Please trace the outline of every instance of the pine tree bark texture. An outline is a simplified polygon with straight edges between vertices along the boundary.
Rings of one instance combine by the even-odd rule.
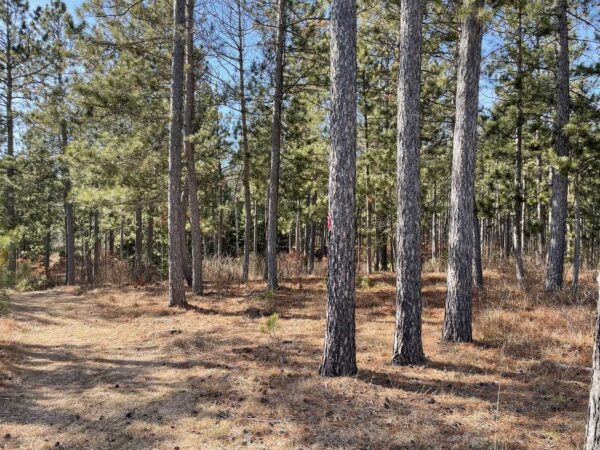
[[[567,199],[568,187],[568,176],[559,170],[553,169],[552,181],[551,215],[550,224],[550,239],[545,284],[545,290],[550,291],[558,290],[563,285],[563,276],[566,240]],[[569,155],[568,142],[568,137],[564,129],[569,119],[569,59],[567,7],[567,0],[558,0],[556,8],[558,54],[556,72],[556,111],[555,134],[555,152],[558,157],[565,157]]]
[[[194,0],[186,0],[186,65],[184,126],[185,140],[184,147],[187,167],[188,199],[190,212],[192,253],[192,292],[199,295],[203,293],[202,252],[202,238],[200,224],[200,214],[197,196],[198,188],[195,165],[194,144],[190,139],[195,132],[194,121],[195,96],[194,57]]]
[[[323,357],[319,372],[323,376],[348,376],[357,374],[355,334],[355,232],[356,124],[356,0],[333,0],[331,6],[330,24],[331,104],[330,130],[331,148],[329,159],[329,214],[331,226],[329,245],[327,315]]]
[[[274,80],[274,89],[271,143],[271,160],[269,186],[268,207],[266,264],[267,268],[267,282],[269,290],[276,290],[278,286],[277,261],[277,238],[279,179],[281,143],[281,135],[283,88],[283,56],[285,41],[285,28],[286,0],[279,0],[278,9],[278,21],[276,41],[276,50]]]
[[[588,420],[586,433],[585,450],[600,450],[600,291],[597,304],[597,317],[595,327],[595,341],[593,353],[592,373],[591,382],[588,411]],[[597,278],[598,286],[600,290],[600,271]]]
[[[182,136],[183,83],[184,63],[184,50],[185,38],[184,34],[185,20],[185,0],[173,0],[173,39],[171,85],[170,118],[169,155],[168,208],[169,273],[169,305],[182,307],[186,305],[185,293],[183,283],[182,245],[181,232],[183,225],[180,199]]]
[[[424,360],[421,332],[421,312],[422,308],[421,293],[420,190],[420,119],[419,115],[422,18],[422,0],[401,1],[398,91],[397,134],[397,214],[396,237],[397,247],[395,256],[396,260],[396,323],[392,363],[398,365],[417,364]]]
[[[473,225],[475,157],[477,141],[477,121],[482,31],[482,24],[477,11],[483,6],[483,0],[476,0],[466,4],[469,9],[461,23],[461,29],[459,43],[459,58],[457,80],[456,105],[451,182],[450,221],[448,247],[447,291],[443,332],[443,340],[466,342],[472,340],[471,303],[473,236]]]

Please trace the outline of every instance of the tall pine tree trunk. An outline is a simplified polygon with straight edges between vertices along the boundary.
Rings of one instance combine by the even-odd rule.
[[[245,88],[244,43],[244,31],[242,27],[242,16],[244,13],[243,0],[238,0],[238,35],[239,39],[238,46],[239,89],[241,117],[242,149],[243,153],[243,180],[244,202],[245,219],[244,242],[242,274],[242,282],[247,282],[249,277],[249,266],[250,262],[252,223],[251,201],[250,180],[250,154],[248,138],[246,97]]]
[[[203,290],[202,256],[202,238],[200,224],[200,214],[197,196],[198,188],[195,164],[194,145],[190,137],[195,133],[194,118],[195,99],[194,54],[194,0],[186,0],[186,76],[185,99],[184,126],[185,140],[184,145],[187,169],[188,199],[190,212],[192,257],[192,290],[194,294],[202,294]]]
[[[421,1],[401,1],[398,91],[397,134],[397,214],[396,237],[397,244],[396,259],[396,323],[392,363],[398,365],[416,364],[424,361],[424,355],[421,336],[421,290],[420,187],[420,127],[419,106],[420,102],[422,5]]]
[[[523,255],[523,212],[524,200],[523,177],[522,169],[523,167],[523,126],[524,122],[523,107],[523,64],[522,57],[523,47],[522,12],[522,5],[520,0],[518,2],[517,53],[517,72],[515,82],[515,88],[517,92],[516,145],[514,182],[514,206],[513,241],[513,250],[515,261],[515,269],[517,282],[520,287],[523,287],[525,279]]]
[[[366,217],[366,257],[367,273],[372,274],[372,234],[371,230],[372,212],[372,208],[370,196],[370,165],[368,160],[368,156],[366,156],[365,173],[365,189],[366,193],[365,197]],[[363,83],[363,103],[365,151],[365,155],[367,155],[369,151],[369,136],[368,105],[367,98],[368,86],[368,82],[365,69],[362,73]]]
[[[185,24],[185,0],[173,0],[173,22],[172,37],[173,41],[171,83],[170,121],[169,160],[168,200],[168,230],[169,252],[169,306],[186,306],[185,292],[183,284],[182,242],[181,235],[183,224],[182,220],[184,216],[181,210],[181,164],[182,142],[182,116],[183,98],[184,52],[185,37],[183,31]]]
[[[14,177],[15,173],[14,158],[14,127],[13,104],[13,57],[12,53],[13,47],[11,36],[11,29],[12,25],[11,20],[12,16],[10,12],[6,12],[6,22],[5,49],[6,49],[4,65],[5,71],[5,115],[6,137],[7,141],[6,156],[7,163],[6,172],[5,205],[7,221],[9,230],[13,230],[16,226],[15,196]],[[9,246],[8,253],[8,271],[13,274],[16,270],[17,248],[12,236]]]
[[[449,341],[472,341],[471,303],[473,236],[473,226],[475,158],[477,142],[477,125],[482,26],[479,10],[483,5],[483,0],[476,0],[467,4],[470,9],[462,21],[459,46],[459,59],[457,79],[456,105],[451,184],[450,224],[448,246],[448,263],[447,278],[448,290],[446,298],[443,332],[443,339]]]
[[[568,176],[560,170],[553,169],[550,229],[550,241],[545,282],[545,288],[548,292],[557,290],[562,286],[563,280],[567,210]],[[558,157],[569,157],[568,137],[564,129],[569,119],[569,57],[567,7],[567,0],[558,0],[556,7],[557,33],[558,49],[556,75],[556,111],[555,134],[555,152]]]
[[[281,140],[283,85],[283,57],[285,42],[285,30],[286,0],[278,0],[278,21],[276,41],[276,51],[275,60],[273,109],[271,143],[271,160],[269,184],[267,236],[267,245],[266,260],[268,289],[273,290],[278,289],[277,264],[277,228],[280,160]]]
[[[329,214],[331,226],[331,233],[329,243],[327,313],[323,357],[319,372],[323,376],[347,376],[356,374],[355,313],[355,236],[356,122],[356,0],[333,0],[331,6],[330,22],[331,96],[331,110],[330,125],[331,147],[329,163]]]

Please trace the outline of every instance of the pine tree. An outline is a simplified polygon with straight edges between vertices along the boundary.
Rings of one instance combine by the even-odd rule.
[[[471,298],[473,238],[473,229],[475,157],[477,142],[477,122],[482,31],[482,25],[479,10],[483,5],[483,0],[465,3],[468,9],[461,23],[456,100],[456,110],[452,170],[452,187],[450,205],[450,220],[447,281],[448,289],[446,300],[443,333],[443,340],[467,342],[472,340],[471,313]]]
[[[398,244],[396,257],[397,275],[396,281],[397,293],[396,329],[392,362],[399,365],[421,363],[424,358],[421,336],[421,260],[420,215],[420,139],[419,108],[420,78],[422,5],[420,1],[401,3],[400,44],[399,55],[397,137],[397,180],[398,198],[396,239]]]
[[[329,183],[329,218],[331,226],[329,243],[327,316],[323,358],[319,371],[322,376],[348,376],[356,374],[355,313],[355,253],[354,249],[355,231],[355,182],[356,174],[355,157],[356,133],[356,0],[333,0],[331,7],[330,27],[331,39],[330,49],[331,67],[331,145]]]

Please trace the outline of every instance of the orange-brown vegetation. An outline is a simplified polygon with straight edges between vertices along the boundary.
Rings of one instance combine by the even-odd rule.
[[[362,275],[357,284],[357,340],[359,375],[355,378],[328,379],[317,376],[323,336],[326,286],[323,277],[286,274],[282,289],[273,296],[264,293],[264,284],[256,279],[248,287],[240,285],[223,270],[208,270],[207,296],[188,298],[191,306],[188,310],[168,309],[164,284],[141,287],[105,287],[85,292],[65,288],[10,296],[10,305],[0,313],[0,449],[66,448],[70,449],[333,448],[410,449],[560,449],[579,448],[583,441],[589,384],[595,295],[590,273],[576,295],[567,290],[552,296],[541,293],[541,278],[535,273],[524,292],[515,287],[511,268],[485,272],[487,287],[476,295],[474,311],[474,344],[447,344],[440,341],[445,289],[444,273],[427,271],[423,276],[423,331],[427,363],[421,367],[396,367],[389,365],[395,316],[393,274]],[[272,311],[279,313],[277,334],[286,357],[284,365],[273,339],[259,329]],[[216,279],[223,272],[228,280]]]

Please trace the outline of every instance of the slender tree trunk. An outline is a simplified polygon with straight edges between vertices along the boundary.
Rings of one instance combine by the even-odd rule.
[[[565,254],[565,244],[567,209],[568,176],[559,170],[553,170],[552,183],[551,215],[550,226],[550,244],[548,252],[548,258],[545,283],[545,288],[548,292],[557,290],[562,286]],[[558,157],[569,157],[568,136],[564,129],[569,120],[569,57],[567,7],[567,0],[558,0],[555,11],[557,22],[558,55],[556,73],[556,111],[555,134],[555,152]]]
[[[242,27],[243,4],[244,0],[238,0],[238,37],[239,35],[238,50],[239,86],[241,117],[242,148],[243,154],[243,181],[244,201],[245,219],[243,264],[242,271],[242,282],[247,283],[249,276],[250,252],[251,233],[252,229],[251,197],[250,182],[250,153],[248,140],[247,117],[247,112],[245,88],[244,31]]]
[[[108,239],[108,253],[111,257],[114,256],[115,252],[115,234],[113,229],[112,228],[109,230]]]
[[[433,185],[433,209],[431,225],[431,256],[432,260],[436,260],[438,256],[437,241],[437,183],[434,178]]]
[[[192,290],[194,294],[202,294],[203,290],[202,256],[202,238],[200,224],[200,214],[197,196],[198,189],[195,164],[194,145],[190,138],[195,132],[194,110],[195,106],[195,82],[194,71],[195,67],[194,54],[194,0],[186,0],[186,75],[184,125],[185,140],[184,145],[187,169],[188,199],[190,212],[192,259]]]
[[[191,287],[193,282],[192,275],[192,266],[189,258],[187,233],[186,228],[188,206],[189,192],[189,186],[186,175],[181,194],[181,221],[182,225],[180,229],[181,241],[181,248],[182,254],[181,256],[183,268],[183,275],[186,282],[187,286]]]
[[[420,176],[420,122],[419,111],[421,51],[422,1],[401,1],[400,22],[397,130],[397,214],[396,237],[397,244],[396,261],[396,323],[392,363],[398,365],[418,364],[424,360],[421,332],[421,283]]]
[[[450,224],[448,247],[448,290],[446,300],[443,333],[443,339],[449,341],[472,341],[471,308],[472,263],[473,241],[473,212],[475,161],[477,141],[477,122],[482,31],[482,25],[478,10],[483,7],[483,0],[475,0],[470,6],[471,10],[461,22],[461,29],[459,47],[459,60],[457,82],[455,127],[454,134],[451,189]]]
[[[277,266],[277,229],[280,161],[282,119],[281,115],[283,95],[283,57],[285,44],[286,0],[278,0],[278,24],[277,28],[275,61],[273,110],[271,144],[271,164],[270,169],[267,244],[267,256],[266,261],[268,278],[267,282],[269,291],[278,289]]]
[[[296,217],[295,238],[295,245],[296,253],[298,253],[299,255],[300,249],[300,235],[301,231],[300,210],[300,203],[298,200],[297,205]]]
[[[478,216],[477,209],[475,206],[473,215],[474,221],[474,226],[473,233],[474,231],[473,252],[473,264],[474,278],[473,276],[474,283],[477,289],[482,289],[484,285],[482,262],[481,245],[481,231]]]
[[[574,245],[574,250],[572,279],[573,288],[577,288],[579,284],[579,277],[581,261],[581,219],[579,183],[579,173],[575,172],[574,189],[575,228]]]
[[[93,266],[93,274],[94,284],[98,281],[99,277],[100,260],[101,248],[101,242],[99,228],[100,227],[99,222],[99,211],[96,209],[94,212],[94,217],[93,236],[94,246],[93,251],[94,255]]]
[[[169,272],[169,305],[182,307],[186,305],[185,292],[183,284],[183,267],[182,256],[183,252],[181,236],[183,214],[180,201],[181,177],[182,128],[184,61],[184,51],[185,37],[183,32],[185,25],[185,0],[173,0],[173,40],[171,86],[169,159],[168,207]]]
[[[523,207],[524,203],[522,167],[523,163],[522,159],[523,125],[524,120],[523,111],[523,72],[522,49],[523,45],[522,40],[522,4],[518,0],[517,55],[517,72],[515,82],[515,87],[517,95],[516,144],[514,186],[514,212],[513,235],[513,250],[515,261],[516,280],[519,286],[523,287],[525,279],[523,256]]]
[[[317,194],[315,191],[312,196],[312,203],[313,207],[311,212],[310,227],[309,245],[308,266],[308,273],[312,274],[314,270],[315,252],[316,228],[316,224],[314,218],[314,208],[316,204],[317,198]]]
[[[537,224],[538,228],[537,239],[537,255],[539,260],[542,261],[545,253],[545,213],[541,198],[542,188],[543,172],[542,167],[541,154],[538,154],[536,159],[537,163],[537,188],[538,192],[537,209]]]
[[[593,351],[592,372],[588,411],[588,419],[585,444],[585,450],[600,450],[600,294],[597,304],[597,317],[595,327],[595,342]],[[598,286],[600,292],[600,271],[597,280]]]
[[[255,258],[258,252],[258,200],[256,197],[255,201],[254,210],[254,215],[253,236],[253,252],[255,256]]]
[[[147,215],[147,225],[146,252],[146,256],[147,264],[149,267],[153,265],[154,247],[154,209],[149,207]]]
[[[369,140],[368,101],[367,103],[368,82],[365,69],[362,73],[363,81],[363,101],[365,152],[366,161],[365,168],[366,173],[365,182],[365,187],[366,193],[365,197],[366,217],[366,248],[367,270],[368,275],[372,273],[372,230],[371,232],[372,207],[370,197],[370,165],[368,160]]]
[[[331,232],[329,244],[327,313],[323,357],[319,372],[323,376],[348,376],[357,374],[355,334],[355,257],[354,253],[355,233],[355,192],[356,164],[355,160],[356,138],[356,0],[333,0],[331,5],[330,22],[331,105],[330,130],[331,142],[329,180],[329,214],[331,226]]]
[[[218,167],[218,175],[219,179],[218,192],[218,211],[217,234],[217,258],[220,259],[223,255],[223,238],[224,232],[223,209],[224,200],[223,191],[223,176],[221,163],[219,160]]]
[[[5,71],[5,112],[6,116],[5,120],[7,144],[6,155],[7,164],[6,171],[7,181],[5,191],[5,206],[8,225],[8,230],[13,230],[16,226],[15,196],[14,177],[15,173],[14,148],[14,128],[13,105],[13,57],[12,53],[13,47],[11,35],[11,13],[7,12],[6,17],[7,21],[6,25],[5,48],[6,49],[4,65]],[[8,273],[16,273],[17,248],[12,236],[8,251]]]
[[[135,209],[135,246],[134,269],[134,276],[137,280],[142,276],[143,268],[142,258],[143,256],[143,222],[142,213],[143,213],[141,205],[137,205]]]
[[[75,237],[74,230],[75,224],[73,203],[71,197],[71,184],[69,167],[65,165],[63,172],[63,196],[65,219],[65,232],[66,264],[66,285],[75,285]],[[61,119],[61,131],[60,140],[61,152],[64,156],[68,143],[68,133],[66,119]],[[59,85],[63,90],[63,79],[61,74],[59,74]]]
[[[121,261],[124,257],[124,219],[122,215],[121,214],[120,223],[120,233],[119,250],[119,254]]]

